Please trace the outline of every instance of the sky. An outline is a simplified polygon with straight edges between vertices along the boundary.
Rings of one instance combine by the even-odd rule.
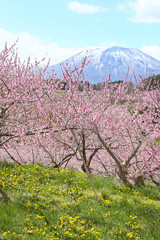
[[[20,56],[21,60],[26,60],[30,56],[32,61],[41,59],[46,57],[46,62],[50,57],[50,64],[53,65],[62,61],[85,49],[93,47],[103,47],[108,48],[114,46],[120,46],[128,48],[135,48],[141,50],[159,60],[160,60],[160,0],[76,0],[78,1],[67,0],[0,0],[0,52],[4,47],[6,41],[9,47],[18,40],[16,47]]]

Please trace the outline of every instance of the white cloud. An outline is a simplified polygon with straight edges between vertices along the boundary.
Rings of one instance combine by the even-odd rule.
[[[150,55],[156,59],[160,61],[160,46],[143,46],[140,50]]]
[[[124,3],[120,3],[117,5],[117,9],[120,11],[125,11],[126,9],[126,5]]]
[[[18,56],[20,57],[21,61],[27,60],[30,55],[31,61],[33,64],[36,58],[39,61],[45,57],[46,55],[46,60],[43,64],[47,63],[49,58],[51,59],[50,61],[50,65],[53,65],[57,63],[61,62],[74,55],[84,50],[85,49],[91,48],[98,47],[108,48],[114,46],[123,46],[115,42],[103,42],[101,43],[97,46],[87,46],[84,48],[69,47],[71,48],[60,47],[57,43],[52,42],[48,44],[44,42],[41,38],[34,36],[33,36],[29,33],[25,32],[17,34],[15,34],[8,32],[3,29],[0,29],[0,52],[4,47],[6,41],[8,46],[9,47],[15,43],[17,39],[19,39],[16,48],[18,48]]]
[[[101,47],[108,48],[116,46],[125,47],[123,44],[120,44],[114,41],[112,42],[103,42],[99,44],[100,46]]]
[[[69,10],[74,11],[80,14],[89,14],[98,13],[105,12],[109,9],[99,6],[84,4],[80,3],[76,1],[70,1],[67,6]]]
[[[128,5],[130,8],[134,10],[135,14],[131,19],[132,21],[137,22],[155,23],[160,23],[160,0],[137,0],[133,2],[129,2]]]
[[[9,47],[16,42],[17,38],[19,40],[16,46],[18,49],[18,54],[21,60],[22,61],[27,60],[29,56],[31,57],[31,61],[34,63],[35,59],[40,60],[44,58],[46,55],[46,59],[45,63],[47,62],[50,57],[51,59],[50,64],[55,64],[60,62],[64,60],[81,51],[83,50],[80,48],[65,48],[61,47],[55,43],[50,43],[48,44],[38,37],[32,35],[26,32],[18,34],[13,34],[2,29],[0,29],[0,52],[4,47],[6,41]]]

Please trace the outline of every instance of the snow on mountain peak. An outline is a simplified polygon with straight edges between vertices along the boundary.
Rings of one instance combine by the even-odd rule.
[[[88,56],[87,57],[90,61],[94,60],[93,61],[95,64],[99,62],[103,51],[106,49],[104,48],[88,48],[84,50],[80,53],[76,55],[75,60],[77,61],[81,61],[84,57]]]
[[[102,82],[105,77],[107,77],[110,71],[111,79],[113,81],[120,80],[124,80],[128,70],[130,67],[129,78],[133,77],[133,71],[137,78],[142,77],[146,77],[146,71],[148,75],[160,74],[160,61],[159,61],[148,55],[139,50],[132,48],[127,48],[116,46],[109,48],[88,48],[66,60],[71,66],[74,61],[74,65],[80,66],[82,59],[87,56],[87,58],[90,62],[84,69],[84,74],[91,83],[95,83]],[[56,72],[60,77],[60,63],[54,66]],[[133,83],[135,81],[132,79]]]

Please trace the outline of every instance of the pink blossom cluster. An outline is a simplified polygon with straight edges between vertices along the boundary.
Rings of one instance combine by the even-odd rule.
[[[64,65],[62,66],[63,72],[61,79],[58,79],[56,74],[53,69],[52,75],[47,73],[47,65],[45,69],[40,66],[40,62],[35,61],[34,65],[30,63],[30,59],[26,62],[21,63],[15,50],[15,44],[9,49],[6,44],[4,49],[0,54],[0,153],[1,159],[8,158],[20,162],[39,162],[56,167],[62,167],[66,168],[71,167],[92,173],[100,173],[106,175],[116,175],[124,182],[129,182],[129,178],[136,178],[140,176],[159,176],[160,162],[160,88],[152,89],[145,89],[142,81],[133,86],[130,81],[127,81],[127,75],[124,83],[111,83],[111,76],[103,82],[101,91],[96,91],[90,83],[84,77],[83,70],[88,63],[86,58],[84,58],[80,67]]]

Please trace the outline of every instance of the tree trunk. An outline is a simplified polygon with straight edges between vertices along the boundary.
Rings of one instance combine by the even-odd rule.
[[[121,180],[122,180],[123,183],[128,184],[129,182],[127,178],[128,169],[126,165],[127,164],[122,164],[121,162],[120,166],[117,166],[116,171],[116,177],[117,177]]]
[[[90,174],[91,174],[91,170],[89,161],[86,161],[86,165]],[[85,173],[86,171],[84,164],[84,163],[81,165],[81,168]]]

